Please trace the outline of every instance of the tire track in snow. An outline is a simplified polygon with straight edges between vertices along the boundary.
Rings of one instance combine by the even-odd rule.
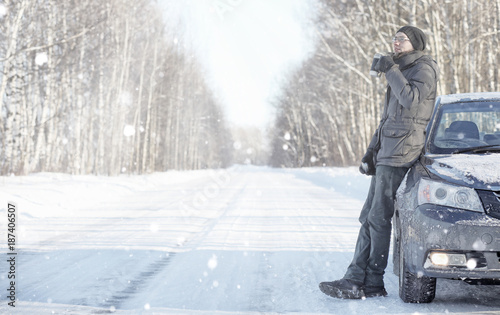
[[[148,282],[156,277],[160,273],[167,268],[171,262],[171,260],[175,257],[176,253],[167,253],[160,259],[150,265],[144,270],[138,274],[131,280],[128,282],[128,286],[121,290],[115,293],[110,297],[105,299],[105,303],[99,306],[100,307],[106,308],[111,310],[116,309],[120,309],[121,305],[132,298],[138,293],[147,287]]]
[[[267,252],[263,252],[259,262],[256,286],[253,291],[252,297],[251,297],[249,309],[250,311],[267,312],[271,312],[274,308],[273,309],[274,299],[274,287],[270,283],[272,280],[269,279],[270,276],[269,269],[273,267],[268,263],[273,253],[268,251]]]
[[[123,305],[137,297],[143,295],[151,283],[160,273],[165,272],[177,254],[183,254],[181,253],[169,252],[168,254],[149,266],[130,280],[128,286],[105,299],[105,303],[102,303],[99,307],[118,310]],[[185,241],[178,245],[182,252],[194,250],[203,243],[209,233],[210,234],[218,224],[221,218],[224,218],[230,210],[234,208],[235,204],[248,185],[244,184],[235,186],[239,188],[235,190],[225,186],[224,192],[221,196],[223,200],[217,200],[217,205],[221,204],[220,208],[216,209],[214,214],[201,226],[201,230],[195,233],[192,238],[184,240]],[[198,187],[207,185],[205,181],[203,184],[197,184]]]
[[[180,246],[186,250],[195,250],[206,240],[208,235],[215,229],[223,218],[227,217],[229,212],[235,208],[242,195],[247,188],[248,182],[245,181],[246,173],[243,178],[239,177],[237,178],[245,183],[239,184],[232,183],[231,187],[237,187],[237,189],[232,189],[229,187],[223,187],[223,193],[220,194],[220,198],[225,199],[216,201],[222,205],[218,209],[214,210],[214,215],[210,218],[208,218],[201,228],[201,230],[196,232],[191,238],[185,240]],[[212,204],[207,204],[208,209]]]

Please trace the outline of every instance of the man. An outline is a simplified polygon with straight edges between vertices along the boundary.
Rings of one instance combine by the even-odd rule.
[[[418,159],[425,141],[425,130],[431,116],[436,96],[437,82],[439,70],[435,61],[423,52],[427,44],[426,35],[419,29],[412,26],[404,26],[398,30],[393,40],[394,55],[382,56],[374,68],[378,71],[384,73],[388,84],[382,118],[363,158],[360,170],[363,174],[373,175],[367,198],[361,212],[359,220],[362,225],[360,229],[353,259],[342,279],[331,282],[323,282],[319,285],[322,292],[332,297],[354,299],[378,296],[387,296],[383,279],[384,271],[387,265],[392,227],[391,220],[394,213],[394,199],[396,191],[410,166]]]

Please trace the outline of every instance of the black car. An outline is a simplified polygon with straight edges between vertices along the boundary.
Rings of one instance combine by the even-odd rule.
[[[436,278],[442,278],[462,280],[472,284],[500,284],[500,92],[445,95],[438,97],[432,118],[427,128],[426,143],[421,157],[410,169],[398,190],[395,203],[395,214],[393,218],[393,253],[394,271],[399,277],[399,293],[402,301],[412,303],[429,303],[434,299],[436,290]]]

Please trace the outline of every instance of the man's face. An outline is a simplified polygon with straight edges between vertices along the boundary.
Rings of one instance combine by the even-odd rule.
[[[399,32],[397,32],[393,40],[393,45],[394,51],[396,54],[400,54],[409,52],[414,50],[414,49],[410,41],[405,33]]]

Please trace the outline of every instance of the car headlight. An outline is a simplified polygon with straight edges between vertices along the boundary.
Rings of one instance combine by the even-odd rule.
[[[424,179],[421,179],[419,183],[418,192],[418,204],[420,205],[428,203],[478,212],[484,212],[480,199],[475,190],[471,188],[451,185],[446,183],[433,181]]]

